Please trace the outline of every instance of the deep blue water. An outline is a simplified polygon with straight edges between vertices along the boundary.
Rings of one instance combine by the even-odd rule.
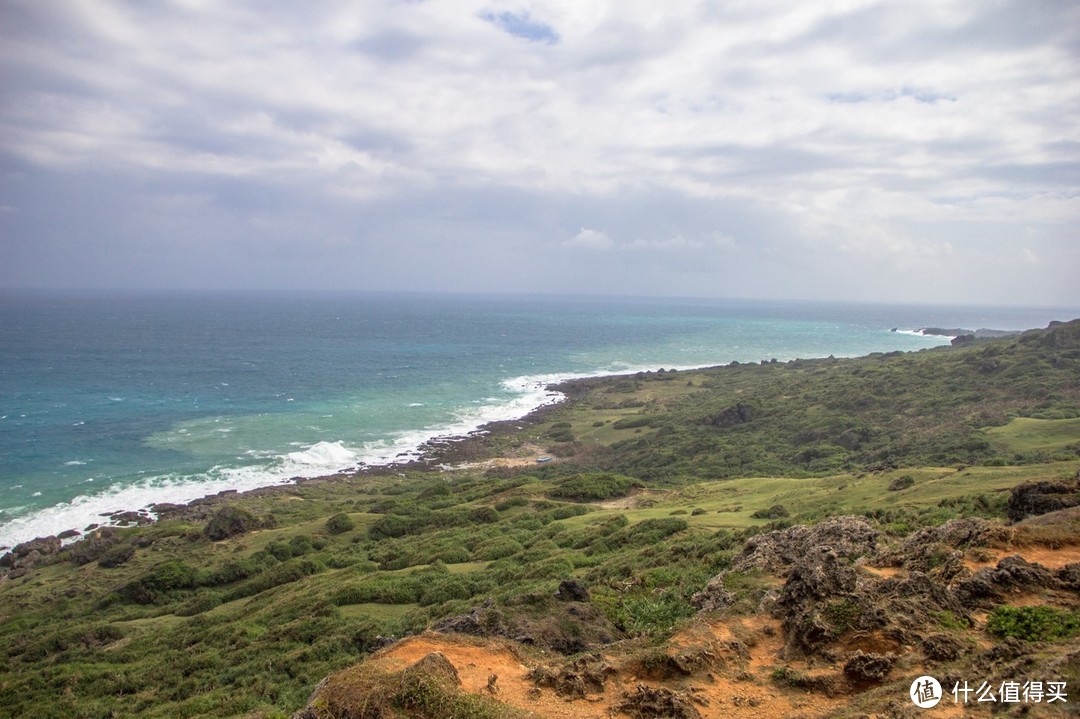
[[[485,421],[520,416],[553,397],[543,387],[562,377],[778,358],[861,355],[872,351],[921,349],[948,341],[889,331],[930,326],[1019,329],[1071,318],[1067,311],[696,300],[309,294],[273,295],[207,294],[80,295],[12,294],[0,296],[0,546],[101,520],[101,512],[142,507],[156,501],[185,501],[226,488],[246,489],[407,456],[426,438],[469,431]]]

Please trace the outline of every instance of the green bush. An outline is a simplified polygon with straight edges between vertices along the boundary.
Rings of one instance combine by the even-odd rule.
[[[499,514],[494,508],[487,506],[479,506],[471,509],[467,515],[471,523],[494,523],[500,520]]]
[[[174,596],[177,591],[195,587],[197,576],[195,570],[180,561],[170,561],[155,567],[148,573],[123,587],[120,593],[123,598],[139,604],[158,604],[166,602]]]
[[[687,530],[689,526],[686,520],[679,518],[672,518],[646,519],[630,527],[627,531],[628,536],[632,539],[634,544],[652,544],[679,532]]]
[[[892,480],[888,486],[888,491],[900,491],[914,485],[916,480],[910,475],[903,475]]]
[[[398,515],[388,514],[381,517],[373,524],[369,530],[369,535],[372,539],[393,538],[405,536],[411,530],[411,522],[407,519]]]
[[[478,558],[485,561],[491,561],[505,558],[518,553],[523,549],[522,545],[512,539],[503,537],[492,540],[480,546],[475,553]]]
[[[1080,634],[1080,610],[1065,610],[1047,606],[999,606],[992,611],[987,620],[987,630],[998,637],[1013,637],[1029,641],[1048,641],[1067,638]]]
[[[500,512],[503,512],[516,507],[525,506],[529,505],[529,499],[521,496],[517,496],[506,499],[500,502],[495,505],[495,509]]]
[[[252,513],[242,508],[230,504],[216,511],[202,532],[207,538],[213,541],[218,541],[259,528],[263,525],[262,521]]]
[[[627,429],[644,427],[650,425],[654,418],[649,416],[634,416],[617,420],[611,425],[615,429]]]
[[[133,557],[135,553],[135,547],[127,543],[119,543],[112,546],[103,553],[98,561],[98,565],[104,568],[114,568],[123,564]]]
[[[339,534],[353,530],[355,527],[355,523],[349,515],[344,513],[338,513],[330,517],[326,522],[326,530],[332,534]]]
[[[790,512],[781,504],[775,504],[768,508],[755,511],[751,516],[754,518],[763,519],[779,519],[788,517]]]
[[[602,472],[579,474],[561,481],[549,493],[552,497],[577,501],[596,501],[625,496],[631,489],[642,486],[640,481],[627,476],[613,473]]]

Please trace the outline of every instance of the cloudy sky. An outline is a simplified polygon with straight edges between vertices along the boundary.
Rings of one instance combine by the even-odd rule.
[[[349,2],[0,0],[0,287],[332,288],[798,298],[1080,306],[1080,4],[1067,0],[740,0],[707,2],[636,0],[354,0]]]

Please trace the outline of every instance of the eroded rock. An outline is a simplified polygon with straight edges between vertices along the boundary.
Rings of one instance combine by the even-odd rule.
[[[617,711],[625,713],[634,719],[700,719],[701,715],[690,696],[684,693],[665,688],[653,688],[643,684],[638,684],[633,691],[625,693],[622,702],[616,707]]]
[[[732,568],[741,571],[757,569],[780,576],[786,575],[789,569],[813,548],[828,546],[839,557],[854,559],[874,552],[881,533],[861,517],[843,516],[830,518],[811,526],[799,525],[753,537],[746,542],[742,551],[733,561]]]

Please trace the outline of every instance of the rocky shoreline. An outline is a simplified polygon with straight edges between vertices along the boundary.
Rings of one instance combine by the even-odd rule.
[[[409,472],[429,472],[442,470],[449,466],[488,459],[492,456],[492,446],[497,438],[515,433],[530,426],[541,424],[550,412],[581,396],[585,391],[586,383],[606,379],[606,377],[573,379],[546,386],[548,390],[560,393],[562,398],[533,410],[521,418],[487,423],[464,435],[449,435],[432,438],[418,448],[418,459],[377,465],[366,465],[340,472],[314,477],[293,477],[288,483],[266,486],[244,491],[229,489],[201,497],[186,503],[157,503],[138,509],[124,509],[102,514],[103,521],[91,524],[82,529],[69,528],[56,534],[37,538],[9,547],[0,547],[0,572],[33,566],[37,558],[57,553],[71,542],[83,540],[104,529],[120,529],[151,524],[161,519],[181,519],[187,521],[205,521],[220,507],[240,497],[265,497],[291,493],[297,485],[340,481],[353,478],[399,475]]]

